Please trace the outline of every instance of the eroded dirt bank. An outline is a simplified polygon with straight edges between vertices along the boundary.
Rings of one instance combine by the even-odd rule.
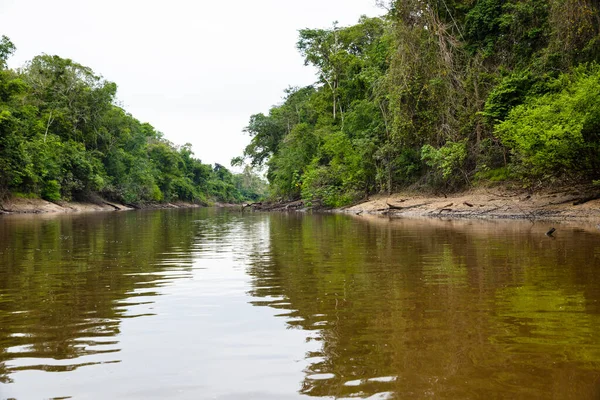
[[[572,189],[549,190],[532,193],[499,189],[477,189],[452,195],[426,196],[421,194],[406,192],[393,194],[389,196],[382,195],[372,196],[366,201],[337,211],[359,215],[366,214],[381,214],[393,216],[418,216],[464,218],[551,220],[600,220],[600,191],[595,192],[587,188],[570,188]]]
[[[200,207],[200,205],[191,203],[157,203],[132,206],[108,201],[82,202],[51,202],[40,199],[35,199],[19,198],[13,197],[0,202],[0,214],[25,214],[58,213],[90,212],[107,211],[123,211],[132,210],[138,208],[148,209],[169,208],[187,208]]]
[[[421,193],[407,191],[390,195],[374,195],[359,204],[332,211],[357,215],[386,215],[392,217],[410,216],[415,217],[471,218],[486,219],[510,219],[582,221],[600,223],[600,192],[597,188],[573,187],[542,191],[531,193],[500,188],[488,189],[482,188],[449,195],[425,195]],[[108,201],[82,202],[50,202],[40,199],[11,198],[0,202],[0,214],[69,213],[77,212],[122,211],[138,208],[150,209],[157,208],[184,208],[201,207],[192,203],[160,203],[131,206]],[[214,205],[259,211],[306,211],[307,209],[301,200],[287,203],[257,203],[245,206],[218,204]]]

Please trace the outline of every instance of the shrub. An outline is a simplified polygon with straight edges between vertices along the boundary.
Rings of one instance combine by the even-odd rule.
[[[57,201],[61,200],[60,190],[61,188],[60,184],[55,180],[51,180],[46,182],[45,181],[41,194],[42,198],[49,201]]]
[[[464,175],[463,166],[467,156],[466,139],[458,142],[449,141],[443,146],[436,150],[433,146],[427,144],[422,147],[421,154],[421,158],[427,165],[433,169],[434,175],[434,184],[441,184],[453,186],[457,184],[461,180]]]
[[[598,130],[600,126],[600,114],[597,107],[600,102],[600,67],[593,65],[589,67],[580,67],[570,75],[557,78],[562,82],[567,82],[559,91],[536,97],[530,97],[525,103],[514,108],[509,114],[506,120],[496,125],[496,132],[506,146],[512,150],[513,160],[522,177],[562,176],[578,174],[593,175],[599,173],[595,170],[599,153]]]

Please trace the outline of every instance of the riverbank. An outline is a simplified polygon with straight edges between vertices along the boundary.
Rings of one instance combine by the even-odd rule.
[[[383,215],[393,217],[427,217],[495,219],[558,220],[600,220],[600,192],[596,188],[584,187],[577,187],[540,191],[532,193],[499,187],[500,188],[480,188],[454,194],[442,195],[429,195],[417,192],[404,191],[390,195],[373,195],[364,201],[354,205],[330,211],[355,215]],[[168,209],[201,207],[201,205],[183,202],[169,203],[149,203],[141,205],[129,205],[97,199],[93,202],[50,202],[45,200],[13,197],[0,202],[0,214],[31,214],[124,211],[136,209]],[[247,207],[257,211],[306,211],[307,209],[301,200],[287,203],[256,203]],[[234,207],[228,204],[214,204],[218,207]]]
[[[538,191],[533,193],[511,190],[504,188],[480,188],[451,195],[430,196],[412,192],[403,192],[390,195],[378,195],[369,197],[366,201],[336,211],[355,215],[370,214],[388,215],[393,217],[408,216],[456,218],[505,219],[548,220],[587,220],[600,219],[600,191],[587,187],[573,187],[567,189]]]
[[[168,203],[151,203],[136,205],[128,205],[99,199],[93,202],[50,202],[42,199],[34,198],[28,198],[12,197],[0,202],[0,214],[36,214],[59,213],[99,212],[114,211],[125,211],[137,209],[158,209],[181,208],[195,208],[202,206],[198,204],[184,202]]]

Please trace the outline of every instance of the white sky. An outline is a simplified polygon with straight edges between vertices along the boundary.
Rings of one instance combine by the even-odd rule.
[[[316,80],[314,70],[305,66],[295,47],[299,28],[328,28],[336,19],[341,26],[355,24],[361,15],[375,16],[384,13],[375,6],[375,0],[230,0],[226,1],[188,0],[0,0],[0,35],[7,35],[17,47],[17,51],[9,61],[10,68],[20,67],[36,55],[44,53],[72,59],[118,85],[118,99],[127,111],[143,122],[149,122],[175,144],[192,143],[195,155],[206,163],[218,162],[228,167],[232,157],[240,155],[250,139],[243,131],[253,113],[266,113],[271,106],[280,103],[285,87],[309,85]]]

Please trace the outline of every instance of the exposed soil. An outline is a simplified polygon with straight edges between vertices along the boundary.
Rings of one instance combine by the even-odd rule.
[[[200,207],[200,205],[189,203],[180,202],[176,203],[152,203],[140,205],[126,205],[118,203],[101,200],[93,202],[51,202],[40,199],[33,199],[13,197],[0,202],[0,214],[25,214],[58,213],[90,212],[107,211],[124,211],[143,208],[144,209],[184,208]]]
[[[600,190],[586,187],[575,187],[567,189],[541,191],[533,193],[514,191],[500,188],[488,189],[481,188],[452,195],[430,196],[408,192],[398,193],[389,196],[381,195],[373,196],[361,203],[343,209],[338,211],[359,215],[364,214],[381,214],[393,216],[417,216],[463,218],[491,218],[541,220],[575,220],[579,219],[600,220]]]
[[[595,221],[600,222],[600,189],[581,186],[534,192],[518,191],[502,188],[481,188],[450,195],[430,195],[414,192],[402,192],[389,195],[374,195],[354,205],[333,210],[328,210],[318,207],[307,208],[301,200],[290,202],[270,202],[249,204],[241,207],[243,210],[262,211],[329,211],[359,215],[384,215],[392,217],[426,217],[494,219],[557,220],[569,221],[586,220],[591,223]]]
[[[375,195],[357,204],[332,211],[358,215],[384,215],[392,217],[427,217],[495,219],[557,220],[570,221],[585,220],[591,223],[600,223],[600,192],[599,188],[581,187],[572,187],[531,193],[500,188],[481,188],[450,195],[426,195],[414,192],[402,192],[389,195]],[[30,199],[14,197],[0,202],[0,214],[97,212],[98,211],[123,211],[139,208],[152,209],[200,207],[200,205],[189,203],[157,203],[138,205],[127,205],[101,200],[86,203],[80,202],[50,202],[40,199]],[[221,207],[238,207],[242,210],[265,211],[306,211],[307,209],[302,201],[293,202],[259,203],[244,205],[216,204]],[[312,210],[320,210],[317,206]]]

